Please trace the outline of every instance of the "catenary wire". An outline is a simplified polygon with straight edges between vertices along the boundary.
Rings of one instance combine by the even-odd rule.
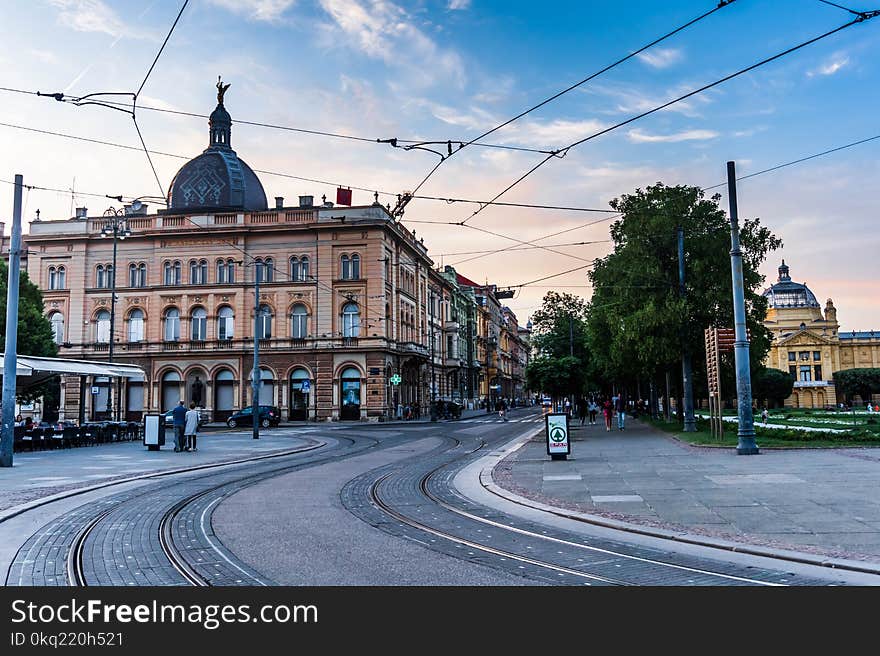
[[[573,148],[668,107],[767,64],[855,25],[877,16],[876,12],[865,15],[861,15],[849,22],[749,66],[689,92],[676,98],[602,130],[582,139],[576,141],[559,151],[563,155]],[[557,155],[549,155],[492,198],[493,203],[528,177]],[[465,224],[486,208],[482,206],[461,222]]]
[[[458,150],[475,143],[487,136],[508,125],[565,94],[581,86],[621,64],[706,18],[723,8],[733,3],[735,0],[722,0],[712,9],[673,30],[610,64],[580,81],[559,92],[485,132],[461,146]],[[441,164],[458,151],[452,151],[446,158],[442,158],[416,186],[411,193],[414,194],[429,180],[438,169]],[[558,156],[558,151],[553,151],[547,156],[551,158]]]

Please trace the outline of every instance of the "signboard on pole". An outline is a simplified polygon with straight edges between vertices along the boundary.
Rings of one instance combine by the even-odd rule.
[[[309,393],[310,391],[310,380],[306,379],[305,379],[301,381],[301,388],[300,388],[302,393]]]
[[[566,413],[549,413],[545,415],[545,430],[547,445],[547,452],[553,460],[565,460],[571,451],[570,444],[569,415]]]

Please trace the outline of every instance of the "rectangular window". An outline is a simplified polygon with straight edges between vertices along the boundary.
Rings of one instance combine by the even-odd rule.
[[[797,375],[796,370],[796,366],[794,365],[790,365],[789,368],[789,372],[792,378],[795,379]]]
[[[814,380],[818,381],[822,381],[823,380],[822,375],[822,369],[821,365],[814,365]]]
[[[800,368],[800,375],[799,380],[803,382],[807,382],[812,380],[812,376],[811,367],[808,365],[801,365]]]
[[[810,352],[808,351],[802,351],[804,352],[799,352],[799,360],[802,361],[808,361],[810,356]]]
[[[788,361],[790,362],[794,362],[796,359],[796,353],[794,352],[788,352]]]
[[[814,351],[813,354],[813,360],[816,361],[820,361],[821,359],[821,352],[819,351]]]

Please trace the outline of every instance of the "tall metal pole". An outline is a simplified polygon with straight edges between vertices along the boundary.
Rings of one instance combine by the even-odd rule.
[[[692,367],[690,350],[684,338],[684,331],[682,331],[682,364],[683,396],[684,432],[696,432],[696,425],[694,411],[694,405],[692,371]],[[686,299],[684,247],[684,229],[680,225],[677,230],[678,234],[679,289],[680,298]]]
[[[260,268],[263,264],[258,262],[254,264],[254,276],[255,280],[254,297],[255,306],[254,313],[254,349],[252,379],[252,435],[253,439],[259,439],[259,428],[260,418],[259,413],[260,407],[259,390],[261,379],[259,368],[259,331],[260,309],[259,287],[260,277]]]
[[[17,355],[17,341],[21,240],[21,221],[23,176],[16,173],[14,180],[14,196],[13,219],[9,256],[4,363],[2,395],[2,435],[0,435],[0,467],[13,467],[14,418],[16,389]]]
[[[750,376],[749,347],[746,326],[742,254],[740,247],[737,204],[735,163],[729,160],[727,167],[731,230],[731,260],[733,291],[735,334],[734,350],[735,354],[737,398],[738,402],[738,438],[737,455],[759,454],[759,450],[755,441],[755,437]]]
[[[115,217],[111,219],[112,223],[113,251],[111,283],[111,300],[110,329],[108,353],[108,362],[113,363],[113,354],[115,330],[116,281],[117,265],[117,254],[118,234],[119,222]],[[113,420],[112,409],[112,380],[108,376],[107,395],[107,417],[108,421]]]
[[[435,303],[436,295],[433,289],[429,287],[430,299],[430,312],[431,334],[431,404],[430,415],[431,421],[437,421],[436,406],[435,381],[435,328],[434,324],[435,318]]]

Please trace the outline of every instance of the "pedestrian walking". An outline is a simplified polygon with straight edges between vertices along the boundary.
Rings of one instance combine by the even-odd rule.
[[[618,395],[616,405],[618,430],[622,431],[625,427],[626,405],[625,395],[622,393]]]
[[[766,423],[768,419],[768,414],[769,414],[767,409],[765,406],[762,411],[761,415],[761,419],[763,423]]]
[[[502,421],[507,422],[508,420],[506,415],[507,411],[507,404],[506,399],[502,398],[499,404],[499,416]]]
[[[197,434],[199,419],[199,414],[196,408],[196,404],[192,402],[189,409],[185,414],[185,419],[184,434],[186,442],[184,447],[186,451],[197,451]]]
[[[597,403],[595,398],[591,398],[589,402],[588,410],[589,414],[590,425],[596,425],[596,420],[599,407]]]
[[[178,406],[175,407],[172,412],[173,426],[175,438],[175,452],[181,452],[184,448],[184,432],[186,421],[186,417],[187,411],[183,400],[180,400]]]
[[[610,400],[606,399],[603,404],[603,413],[606,427],[606,431],[611,431],[612,420],[613,412],[613,406]]]
[[[571,416],[571,402],[570,400],[567,396],[564,402],[564,411],[567,415]]]
[[[580,420],[580,425],[583,426],[586,420],[588,412],[588,405],[587,401],[585,397],[582,396],[578,399],[576,408],[578,417]]]

